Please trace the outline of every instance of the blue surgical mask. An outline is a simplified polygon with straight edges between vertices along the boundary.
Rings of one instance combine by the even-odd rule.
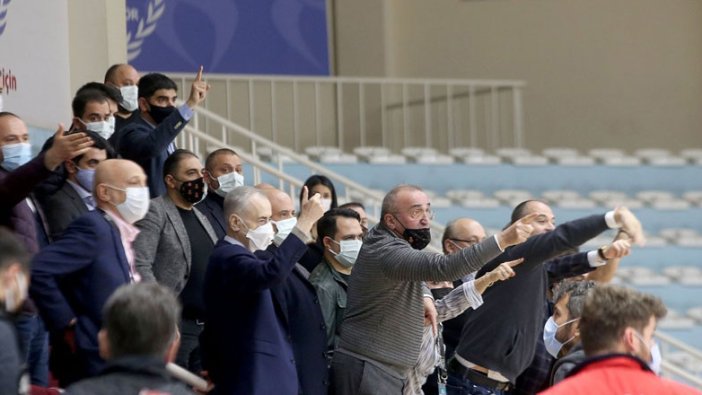
[[[79,185],[88,192],[92,192],[95,175],[95,169],[84,169],[77,167],[76,179],[77,179]]]
[[[29,143],[18,143],[14,144],[10,144],[2,146],[3,160],[1,164],[3,168],[9,171],[13,171],[28,162],[32,159],[31,146]]]
[[[331,250],[328,251],[332,252],[335,256],[336,260],[343,266],[346,268],[350,268],[353,267],[356,261],[363,243],[361,240],[354,239],[348,240],[342,240],[338,242],[332,239],[333,242],[340,245],[340,249],[339,253],[335,253]]]
[[[556,334],[558,329],[568,324],[579,320],[579,318],[572,319],[560,325],[557,324],[552,316],[547,320],[547,321],[544,327],[543,336],[545,346],[548,353],[555,358],[558,358],[558,355],[563,346],[573,340],[575,336],[572,337],[563,343],[562,343],[556,339]]]

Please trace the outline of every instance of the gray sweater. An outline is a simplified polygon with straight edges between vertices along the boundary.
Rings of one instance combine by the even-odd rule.
[[[342,325],[339,349],[375,362],[402,377],[416,364],[422,339],[424,322],[422,281],[453,281],[481,268],[483,264],[498,256],[501,252],[494,237],[490,237],[481,243],[451,255],[446,255],[414,250],[407,241],[397,236],[380,223],[370,231],[361,249],[349,282],[346,314]]]

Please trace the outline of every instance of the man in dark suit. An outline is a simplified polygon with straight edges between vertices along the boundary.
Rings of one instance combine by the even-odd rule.
[[[520,245],[509,248],[478,271],[476,278],[495,268],[500,262],[523,257],[525,261],[515,269],[516,276],[512,281],[500,282],[487,289],[483,296],[485,303],[482,308],[464,313],[464,325],[453,358],[448,362],[449,388],[461,390],[478,387],[498,393],[513,388],[517,378],[529,365],[533,359],[538,339],[542,332],[545,313],[545,298],[549,275],[547,262],[564,252],[569,251],[610,228],[621,228],[633,237],[633,241],[642,241],[643,237],[640,223],[628,209],[621,207],[604,215],[595,215],[568,222],[556,227],[553,213],[546,203],[533,200],[519,204],[512,216],[513,222],[527,215],[537,215],[532,224],[533,230],[528,240]],[[579,265],[578,261],[586,266],[596,266],[605,264],[607,259],[623,252],[617,249],[607,251],[583,253],[565,257],[559,265]],[[444,241],[459,238],[449,237]]]
[[[73,379],[95,375],[102,367],[103,362],[98,353],[97,333],[101,325],[101,316],[103,305],[112,292],[121,285],[134,281],[136,272],[131,244],[138,231],[132,224],[147,214],[149,200],[145,174],[139,166],[131,161],[114,159],[102,162],[96,169],[94,193],[97,209],[78,218],[68,227],[60,239],[41,250],[32,263],[32,278],[30,292],[50,330],[60,335],[75,353],[78,375]]]
[[[223,203],[225,195],[236,187],[244,185],[243,167],[241,159],[232,149],[222,148],[212,152],[206,157],[205,167],[202,172],[206,183],[207,183],[209,192],[204,200],[198,204],[198,208],[204,213],[217,234],[217,240],[225,236],[227,227],[223,212]]]
[[[204,305],[202,299],[204,278],[208,261],[217,238],[214,231],[206,218],[195,205],[204,196],[205,186],[201,172],[202,166],[197,156],[190,151],[178,149],[165,161],[163,179],[167,187],[167,193],[151,201],[148,214],[136,224],[140,232],[134,244],[136,255],[136,266],[144,281],[156,281],[168,287],[178,295],[183,306],[180,328],[181,334],[181,345],[176,360],[178,364],[199,375],[201,369],[199,343],[198,339],[205,321]]]
[[[175,151],[174,140],[193,115],[192,110],[205,100],[209,85],[202,80],[202,66],[198,73],[192,85],[190,94],[185,104],[176,108],[177,88],[175,82],[163,74],[153,73],[140,77],[138,89],[139,115],[111,137],[110,141],[117,151],[123,158],[133,160],[143,168],[148,178],[148,184],[151,197],[157,197],[165,193],[165,187],[162,181],[163,165],[168,155]]]
[[[326,355],[327,332],[323,314],[320,305],[320,301],[315,292],[315,288],[309,281],[310,273],[297,262],[290,275],[281,283],[271,288],[274,302],[279,307],[283,317],[283,321],[291,338],[300,388],[300,393],[308,395],[326,395],[328,391],[328,359]],[[271,219],[276,228],[276,235],[272,244],[268,249],[273,252],[280,246],[290,233],[296,224],[295,209],[291,197],[282,191],[274,188],[260,189],[268,198],[271,204],[272,212]]]
[[[317,194],[308,200],[306,187],[304,191],[301,211],[296,226],[275,251],[259,251],[268,247],[275,236],[270,220],[272,211],[270,203],[264,194],[254,188],[242,186],[228,193],[224,203],[224,210],[228,225],[227,236],[216,245],[208,266],[205,282],[206,327],[202,337],[203,361],[215,385],[213,394],[267,394],[296,395],[300,393],[293,348],[280,311],[273,299],[271,288],[285,281],[306,249],[306,242],[310,240],[310,228],[322,215],[324,211]]]

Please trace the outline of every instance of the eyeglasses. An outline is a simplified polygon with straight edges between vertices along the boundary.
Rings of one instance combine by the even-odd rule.
[[[415,207],[407,212],[407,213],[412,220],[419,220],[424,216],[426,215],[427,219],[431,222],[434,218],[434,213],[430,208],[424,209],[420,207]]]

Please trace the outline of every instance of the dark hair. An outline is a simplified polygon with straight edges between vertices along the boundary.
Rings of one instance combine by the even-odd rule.
[[[337,218],[341,217],[346,218],[351,218],[356,219],[360,224],[361,219],[359,214],[354,210],[347,208],[334,208],[326,212],[317,222],[317,240],[320,245],[322,244],[322,240],[327,236],[333,239],[337,231]]]
[[[566,306],[568,311],[569,319],[573,319],[581,317],[586,297],[589,293],[591,289],[598,285],[594,281],[588,280],[565,279],[554,286],[553,295],[553,303],[556,304],[567,295],[570,297]]]
[[[96,89],[87,89],[83,90],[79,90],[72,102],[72,108],[74,117],[82,118],[85,112],[85,109],[88,103],[94,102],[101,103],[106,103],[108,99],[106,95],[103,91]]]
[[[149,73],[140,78],[138,86],[138,97],[147,99],[154,95],[157,90],[164,89],[174,89],[177,93],[177,86],[175,82],[167,76],[160,73]]]
[[[0,118],[7,117],[14,117],[18,119],[22,119],[19,116],[11,112],[7,111],[0,111]]]
[[[101,150],[106,150],[106,159],[114,159],[118,156],[112,145],[108,141],[98,134],[92,131],[87,130],[83,132],[93,140],[93,146],[90,148],[95,148]],[[77,156],[72,159],[73,163],[78,164],[85,154],[82,154]]]
[[[89,82],[82,86],[76,93],[76,95],[88,90],[96,90],[101,92],[109,99],[119,104],[124,100],[120,91],[120,90],[113,86],[102,83],[96,82]]]
[[[178,166],[183,159],[191,157],[199,158],[196,154],[191,151],[184,149],[177,149],[170,155],[166,159],[163,166],[163,176],[164,180],[167,175],[173,175],[177,170]]]
[[[162,358],[175,338],[181,309],[176,297],[170,289],[156,283],[135,283],[122,286],[115,291],[106,303],[103,309],[103,327],[107,333],[111,358],[115,358],[123,356],[150,356]]]
[[[205,163],[205,167],[206,169],[211,171],[212,169],[212,163],[215,159],[217,156],[225,154],[233,155],[238,156],[238,154],[234,151],[230,149],[226,148],[222,148],[214,151],[209,154],[206,159]]]
[[[353,201],[355,202],[349,202],[341,205],[337,208],[359,208],[365,211],[366,210],[364,205],[362,203]]]
[[[594,288],[590,291],[585,301],[580,322],[580,335],[585,353],[589,356],[605,352],[615,351],[626,328],[631,327],[641,333],[653,316],[658,320],[664,317],[667,311],[660,298],[631,289],[619,286],[609,285],[602,285]]]
[[[29,255],[25,247],[14,233],[7,228],[3,227],[0,227],[0,270],[4,270],[11,265],[15,263],[19,263],[25,272],[29,271]],[[0,112],[0,117],[3,116]]]
[[[117,72],[121,66],[125,66],[127,64],[120,63],[112,65],[108,68],[105,74],[104,79],[104,83],[106,83],[110,82],[114,79]]]
[[[521,202],[514,209],[511,215],[510,223],[508,226],[516,222],[527,214],[526,211],[528,204],[532,202],[539,202],[547,205],[548,203],[542,200],[536,199],[532,199]]]
[[[310,193],[313,187],[321,184],[325,186],[330,189],[332,198],[331,208],[338,208],[337,195],[334,186],[331,180],[327,177],[323,175],[312,175],[306,180],[304,184],[308,189]],[[299,200],[302,201],[302,188],[301,190]]]

